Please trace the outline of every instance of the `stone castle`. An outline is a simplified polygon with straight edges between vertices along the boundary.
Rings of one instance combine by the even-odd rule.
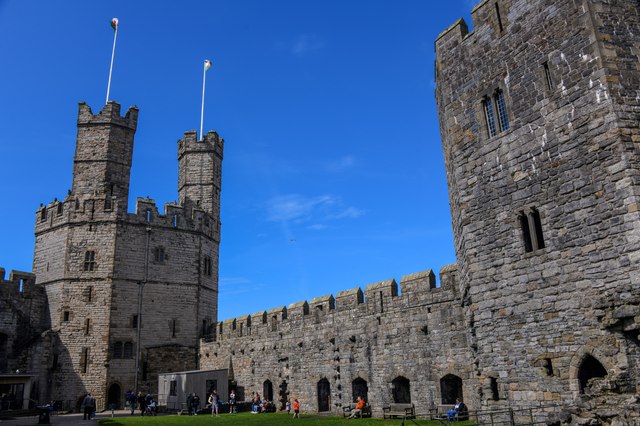
[[[212,131],[200,142],[191,131],[178,143],[179,201],[160,214],[151,199],[138,199],[135,214],[127,213],[128,182],[138,109],[132,108],[121,118],[118,104],[109,102],[97,116],[81,103],[72,190],[62,202],[55,201],[38,209],[33,275],[14,272],[2,294],[0,352],[11,355],[4,369],[28,371],[31,396],[60,399],[77,398],[86,390],[97,394],[104,404],[121,402],[125,388],[156,387],[157,373],[194,369],[227,369],[231,384],[247,395],[256,390],[275,402],[298,397],[304,411],[338,413],[362,394],[371,402],[374,415],[381,415],[383,404],[410,401],[422,415],[462,397],[471,410],[504,412],[516,422],[588,424],[634,425],[640,423],[640,87],[640,3],[626,0],[496,0],[480,2],[472,11],[473,31],[460,19],[436,39],[436,94],[449,191],[457,264],[440,269],[440,288],[431,270],[373,284],[220,322],[217,318],[217,283],[222,149],[223,141]]]

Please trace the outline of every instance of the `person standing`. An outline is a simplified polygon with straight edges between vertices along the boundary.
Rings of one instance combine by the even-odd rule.
[[[212,413],[212,417],[213,415],[217,416],[218,414],[218,408],[219,398],[217,393],[215,389],[211,392],[210,399]]]
[[[83,411],[83,420],[91,420],[91,415],[93,411],[91,394],[87,393],[84,398],[82,403]]]
[[[235,413],[236,411],[236,395],[234,390],[231,390],[231,392],[229,396],[229,403],[230,409],[229,413]]]
[[[293,418],[299,418],[300,416],[300,405],[298,400],[296,399],[294,399],[293,406],[293,412],[294,410]]]

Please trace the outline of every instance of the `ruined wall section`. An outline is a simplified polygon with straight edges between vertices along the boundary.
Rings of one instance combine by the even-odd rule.
[[[551,406],[558,403],[576,407],[584,397],[578,377],[583,360],[592,355],[606,368],[609,391],[625,393],[640,383],[637,365],[637,318],[640,295],[637,270],[639,252],[638,225],[638,74],[637,70],[638,8],[632,1],[483,1],[472,11],[473,33],[461,19],[436,39],[436,93],[449,188],[461,294],[469,305],[465,315],[480,382],[476,393],[486,408]],[[502,93],[508,124],[505,129],[499,121],[497,100]],[[486,103],[492,104],[495,134],[491,135]],[[540,235],[526,235],[522,217],[530,227],[542,230]],[[535,210],[539,215],[539,226],[526,219]],[[608,326],[602,318],[610,318],[623,333]],[[613,321],[618,314],[626,320]]]
[[[355,401],[351,383],[359,377],[367,382],[369,399],[375,415],[382,415],[382,405],[393,402],[392,381],[400,376],[410,380],[410,398],[422,414],[441,402],[439,379],[451,372],[463,380],[463,392],[467,392],[466,382],[472,378],[471,360],[466,337],[463,313],[455,288],[455,267],[448,267],[441,274],[441,282],[446,284],[436,289],[434,274],[431,270],[403,277],[399,287],[394,279],[366,286],[364,292],[359,288],[343,291],[334,296],[329,295],[225,321],[218,323],[216,341],[202,343],[200,350],[200,369],[229,368],[231,375],[248,400],[255,390],[262,395],[264,382],[268,380],[273,384],[274,401],[281,401],[280,389],[284,383],[290,399],[299,398],[303,411],[318,412],[318,382],[326,378],[330,386],[330,410],[336,414],[342,413],[341,407]]]

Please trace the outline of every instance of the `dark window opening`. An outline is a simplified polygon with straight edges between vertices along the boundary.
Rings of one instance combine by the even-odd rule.
[[[153,252],[154,256],[154,261],[159,263],[163,263],[165,260],[165,252],[163,247],[156,247]]]
[[[273,401],[273,386],[271,381],[266,379],[263,383],[263,398],[267,400],[268,401]]]
[[[133,315],[132,320],[132,328],[136,329],[138,326],[138,315]]]
[[[63,314],[63,320],[64,322],[68,322],[70,318],[70,312],[68,311],[64,311]]]
[[[113,346],[113,358],[116,359],[121,359],[123,356],[123,346],[122,342],[115,342]]]
[[[553,89],[553,82],[552,80],[548,62],[545,61],[543,64],[543,68],[545,79],[546,85],[549,90]]]
[[[91,322],[90,318],[87,318],[85,321],[85,335],[89,335],[90,333],[90,326]]]
[[[496,15],[499,28],[500,32],[501,32],[504,30],[500,12],[499,6],[497,2],[495,4]]]
[[[133,358],[133,346],[131,342],[125,342],[123,346],[123,358],[125,359],[129,359]]]
[[[86,251],[85,254],[84,264],[83,267],[84,271],[94,271],[95,267],[95,251]]]
[[[147,379],[148,381],[148,364],[147,362],[143,362],[142,367],[142,380],[146,381]]]
[[[330,383],[326,378],[322,378],[317,384],[318,408],[318,412],[326,412],[330,411]]]
[[[177,321],[178,320],[174,319],[172,321],[172,337],[176,337],[176,329]]]
[[[441,401],[442,404],[455,404],[457,398],[462,399],[463,394],[462,385],[462,379],[457,376],[452,374],[448,374],[440,379]]]
[[[546,358],[544,361],[544,365],[545,371],[547,376],[552,376],[554,375],[553,370],[552,360],[550,358]]]
[[[392,395],[394,403],[411,403],[410,382],[407,378],[400,376],[395,378],[392,382]]]
[[[380,309],[381,314],[383,311],[384,313],[384,305],[383,294],[381,290],[379,293]]]
[[[578,373],[578,377],[580,389],[580,393],[583,394],[585,393],[585,389],[589,386],[589,380],[596,378],[602,378],[607,376],[607,372],[603,365],[595,358],[591,355],[587,355],[582,362],[579,369]]]
[[[490,381],[491,399],[495,401],[499,401],[499,396],[498,383],[496,378],[494,377],[490,377]]]
[[[47,211],[46,207],[43,207],[40,214],[40,218],[41,222],[42,222],[46,221],[47,217]]]
[[[207,256],[205,256],[204,259],[204,275],[209,276],[211,276],[212,272],[212,261],[211,257]]]
[[[368,401],[368,386],[366,380],[360,378],[356,378],[352,383],[352,402],[356,402],[357,397],[359,396],[363,398],[365,402]]]
[[[57,214],[58,216],[62,215],[63,211],[63,205],[62,203],[58,203],[57,206]]]
[[[173,380],[169,382],[171,383],[170,384],[169,395],[172,396],[177,396],[177,381]]]
[[[519,215],[519,220],[522,232],[523,240],[525,248],[525,252],[531,252],[545,248],[545,245],[542,228],[540,213],[534,208],[527,212],[521,211]]]
[[[83,374],[87,373],[88,367],[89,357],[89,353],[90,349],[88,348],[83,348],[82,351],[80,367],[81,367],[81,371]]]

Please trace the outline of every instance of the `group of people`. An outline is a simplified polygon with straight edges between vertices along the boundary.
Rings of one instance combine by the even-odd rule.
[[[141,392],[136,393],[130,390],[128,390],[125,397],[131,412],[131,415],[134,415],[136,408],[139,408],[141,416],[150,415],[157,415],[157,404],[152,395],[148,393],[146,395]]]

